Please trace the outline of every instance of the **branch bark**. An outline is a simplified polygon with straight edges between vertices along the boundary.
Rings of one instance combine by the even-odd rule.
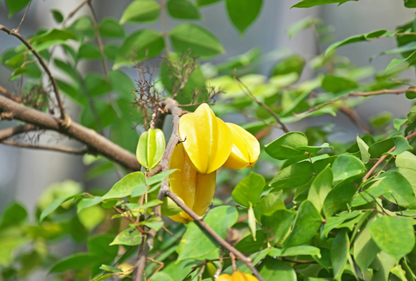
[[[63,104],[61,100],[57,84],[50,70],[45,62],[41,56],[26,39],[17,32],[13,30],[11,30],[6,27],[2,25],[0,25],[0,29],[8,34],[13,36],[19,39],[33,54],[41,65],[44,70],[47,74],[51,82],[60,111],[60,118],[63,120],[67,120],[67,118]]]
[[[139,171],[141,167],[137,160],[135,155],[100,135],[98,133],[79,124],[71,121],[70,117],[67,117],[70,121],[63,124],[59,119],[52,116],[36,110],[28,108],[12,101],[0,95],[0,119],[14,119],[22,121],[38,127],[42,129],[46,129],[56,131],[71,138],[75,139],[85,144],[92,153],[100,154],[113,161],[118,163],[129,171]]]
[[[14,127],[10,127],[5,129],[0,130],[0,141],[6,140],[6,139],[19,134],[31,131],[35,131],[38,130],[38,127],[30,124],[26,124],[24,125],[19,125]]]
[[[80,149],[76,149],[68,147],[59,147],[51,146],[33,145],[11,141],[2,141],[0,144],[24,148],[34,149],[45,150],[68,153],[75,155],[83,155],[89,152],[87,148]]]

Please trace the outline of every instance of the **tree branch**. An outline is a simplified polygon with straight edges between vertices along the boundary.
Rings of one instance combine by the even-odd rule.
[[[13,136],[23,133],[31,131],[34,131],[39,129],[38,127],[30,124],[26,124],[24,125],[19,125],[14,127],[10,127],[5,129],[0,130],[0,141],[2,141]]]
[[[379,159],[371,169],[367,172],[363,178],[362,182],[368,181],[367,180],[375,170],[389,155],[384,155],[379,158]],[[407,136],[406,137],[407,141],[408,140],[416,136],[416,132],[411,134]],[[389,153],[394,151],[396,147],[394,146],[388,151]]]
[[[13,95],[14,94],[9,93],[6,89],[1,86],[0,87],[0,93],[1,93],[8,98],[18,103],[21,103],[22,101],[22,99]]]
[[[83,155],[89,152],[88,148],[78,149],[71,148],[67,147],[56,147],[52,146],[32,145],[23,143],[19,143],[14,141],[2,141],[0,144],[1,144],[18,147],[25,148],[35,149],[46,150],[54,151],[67,153],[75,155]]]
[[[96,132],[81,125],[75,122],[70,121],[69,123],[63,124],[59,119],[47,114],[24,106],[14,102],[4,97],[0,96],[0,119],[15,119],[37,126],[42,129],[46,129],[56,131],[71,138],[75,139],[85,144],[89,149],[93,153],[101,154],[112,161],[116,162],[128,170],[133,171],[139,171],[141,167],[137,160],[135,155],[100,135]]]
[[[176,195],[170,191],[168,182],[166,179],[161,186],[157,199],[162,201],[165,196],[169,197],[190,216],[193,218],[196,223],[208,233],[223,247],[232,253],[246,265],[260,281],[263,281],[256,268],[252,265],[252,261],[233,247],[221,237],[211,228],[193,211],[181,201],[179,199]],[[163,103],[165,110],[172,115],[172,122],[173,130],[162,159],[159,164],[163,173],[169,170],[170,161],[174,150],[180,140],[179,131],[179,121],[183,111],[175,100],[168,98]],[[150,249],[153,245],[153,241],[157,231],[153,229],[149,231],[147,243],[139,255],[136,266],[137,270],[134,276],[134,281],[140,281],[144,271],[146,259],[146,257]],[[154,208],[156,218],[161,218],[160,204]]]
[[[44,70],[47,74],[51,82],[60,111],[60,117],[62,121],[67,121],[68,117],[66,116],[64,107],[62,102],[60,96],[57,84],[50,70],[47,65],[43,59],[40,55],[26,39],[17,32],[13,30],[11,30],[6,27],[2,25],[0,25],[0,29],[8,34],[13,36],[19,39],[33,54],[41,65]]]
[[[246,95],[254,101],[260,106],[264,108],[279,124],[284,132],[288,134],[289,130],[286,126],[274,112],[265,104],[259,100],[252,94],[250,90],[236,75],[235,69],[233,74],[234,78],[242,90]]]

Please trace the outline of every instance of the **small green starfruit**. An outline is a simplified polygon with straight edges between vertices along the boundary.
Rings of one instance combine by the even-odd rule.
[[[146,168],[150,170],[157,166],[159,162],[162,158],[164,153],[166,144],[165,145],[165,140],[163,132],[159,129],[150,129],[141,134],[138,144],[136,152],[136,156],[140,164]]]

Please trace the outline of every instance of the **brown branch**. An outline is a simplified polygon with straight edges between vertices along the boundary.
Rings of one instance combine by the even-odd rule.
[[[0,130],[0,141],[2,141],[13,136],[23,133],[27,132],[32,131],[38,130],[38,127],[35,126],[30,124],[26,124],[24,125],[20,125],[13,127],[11,127]]]
[[[282,260],[287,262],[299,264],[317,264],[317,262],[315,261],[302,260],[298,260],[288,259],[283,257]]]
[[[63,120],[67,121],[68,117],[66,116],[63,104],[60,97],[58,87],[56,81],[47,65],[41,56],[26,39],[17,32],[13,30],[11,30],[6,27],[2,25],[0,25],[0,29],[8,34],[13,36],[19,39],[32,53],[35,56],[42,67],[47,74],[51,82],[60,111],[60,116],[61,120]]]
[[[339,110],[343,113],[354,123],[365,132],[367,133],[371,133],[370,130],[370,129],[361,119],[355,110],[347,107],[345,106],[341,106]]]
[[[341,100],[347,99],[348,97],[357,96],[365,97],[381,95],[386,94],[400,94],[408,92],[416,93],[416,89],[406,89],[392,90],[388,90],[384,89],[384,90],[375,91],[371,92],[351,92],[345,95],[329,100],[311,108],[308,110],[298,114],[294,114],[295,117],[302,117],[312,112],[322,108],[326,106]]]
[[[27,7],[25,12],[20,22],[18,27],[16,27],[18,28],[14,30],[17,32],[19,32],[19,30],[29,10],[30,6],[32,2],[32,0],[30,0]]]
[[[135,155],[114,143],[92,130],[72,121],[66,126],[58,119],[45,113],[23,106],[4,97],[0,96],[0,119],[16,119],[31,124],[40,128],[56,131],[62,134],[79,141],[86,145],[91,151],[93,153],[101,154],[112,161],[116,162],[128,170],[133,171],[139,171],[141,167],[137,160]],[[72,120],[68,117],[69,120]]]
[[[375,170],[389,155],[384,155],[379,158],[379,159],[374,165],[365,175],[363,178],[362,182],[368,181],[367,180]],[[408,140],[416,136],[416,132],[411,134],[407,136],[406,137],[407,141]],[[387,152],[389,153],[394,151],[396,147],[394,146]]]
[[[17,97],[10,93],[4,88],[1,85],[0,88],[0,93],[1,93],[8,98],[18,103],[21,103],[22,101],[23,100],[19,97]]]
[[[254,101],[260,106],[264,108],[279,124],[284,132],[288,134],[289,130],[286,126],[274,112],[265,104],[259,100],[254,96],[250,90],[236,75],[236,70],[234,70],[233,75],[235,80],[238,84],[239,86],[246,95]]]
[[[89,152],[87,148],[79,149],[75,149],[67,147],[56,147],[52,146],[32,145],[23,143],[19,143],[14,141],[2,141],[0,144],[24,148],[36,149],[54,151],[67,153],[77,155],[83,155]]]

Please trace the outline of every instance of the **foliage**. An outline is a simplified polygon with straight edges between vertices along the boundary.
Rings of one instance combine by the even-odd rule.
[[[252,274],[248,264],[254,265],[263,280],[391,280],[414,281],[416,277],[415,217],[416,213],[416,163],[415,148],[416,107],[395,121],[388,111],[371,117],[368,127],[357,115],[354,108],[374,96],[384,94],[405,94],[409,100],[415,98],[416,89],[411,80],[400,79],[399,74],[416,64],[416,44],[414,21],[406,23],[394,30],[378,30],[353,36],[331,44],[325,51],[311,59],[301,54],[290,54],[275,63],[268,76],[257,74],[255,65],[265,57],[257,48],[215,66],[205,61],[225,52],[220,40],[211,32],[196,22],[202,18],[200,10],[222,0],[170,0],[166,1],[135,0],[128,5],[120,19],[106,17],[98,21],[92,16],[79,16],[76,12],[65,18],[59,10],[50,10],[57,27],[47,30],[41,28],[27,38],[34,51],[30,53],[23,43],[1,53],[0,63],[10,70],[10,81],[22,81],[22,96],[10,98],[28,107],[53,114],[57,109],[35,52],[66,76],[55,80],[60,93],[74,102],[81,110],[79,124],[107,137],[115,144],[137,155],[143,171],[122,170],[123,176],[118,182],[84,192],[78,183],[71,181],[55,184],[47,189],[37,202],[36,221],[29,219],[27,210],[19,202],[12,202],[3,209],[0,224],[0,273],[3,280],[23,280],[39,269],[45,269],[57,280],[128,280],[133,277],[134,265],[145,247],[150,247],[145,273],[149,280],[213,280],[221,274]],[[157,116],[169,113],[162,103],[172,97],[188,113],[177,117],[190,123],[200,119],[196,106],[202,103],[215,104],[209,114],[210,125],[217,116],[225,120],[231,115],[241,116],[243,130],[228,124],[197,137],[196,147],[203,142],[204,154],[187,156],[180,148],[191,144],[182,138],[170,163],[172,169],[159,169],[169,148],[163,135],[163,120],[158,123]],[[336,53],[337,49],[350,44],[380,39],[396,40],[397,47],[372,56],[396,55],[380,74],[370,67],[358,67]],[[336,124],[309,127],[303,132],[287,132],[273,140],[271,134],[305,118],[345,114],[365,133],[348,142],[330,141],[337,130]],[[261,14],[262,0],[223,0],[231,23],[242,36]],[[224,139],[229,142],[238,135],[242,138],[240,146],[235,144],[233,168],[250,167],[238,171],[220,167],[227,159],[212,167],[212,139]],[[87,179],[99,178],[120,168],[108,159],[89,150],[83,162],[90,167],[86,174]],[[287,30],[290,37],[305,29],[314,29],[319,45],[327,41],[330,29],[319,19],[306,18]],[[136,29],[128,34],[125,26],[165,20],[167,16],[180,21],[170,30]],[[302,0],[291,8],[307,8],[324,4],[355,5],[347,0]],[[28,6],[29,0],[5,0],[11,17]],[[80,64],[86,61],[103,64],[102,73],[80,72]],[[180,208],[182,203],[198,214],[202,207],[193,203],[205,201],[201,214],[204,224],[190,219],[189,214]],[[171,190],[181,198],[179,203],[170,198],[157,196],[170,179]],[[63,255],[56,248],[58,242],[69,242],[71,253]],[[128,76],[124,70],[134,65],[140,70],[138,80]],[[165,55],[159,69],[151,69],[149,59]],[[315,74],[311,80],[301,80],[303,69],[308,66]],[[173,183],[174,176],[185,173],[180,168],[192,170],[192,174]],[[189,198],[190,188],[212,194]],[[258,154],[257,142],[247,131],[260,141],[260,156],[255,166],[251,155]],[[237,251],[249,256],[252,263],[234,258]],[[416,1],[403,0],[407,8],[416,8]],[[190,131],[190,126],[180,128],[178,138]],[[190,157],[194,164],[186,166],[180,157]],[[54,58],[55,49],[64,51],[64,58]],[[141,135],[133,127],[140,123],[145,130]],[[226,239],[232,250],[224,249],[221,239]],[[212,200],[216,180],[217,197]],[[165,216],[189,224],[175,223]],[[190,176],[200,180],[190,184]],[[157,213],[161,204],[163,219]],[[153,230],[156,239],[148,239]]]

